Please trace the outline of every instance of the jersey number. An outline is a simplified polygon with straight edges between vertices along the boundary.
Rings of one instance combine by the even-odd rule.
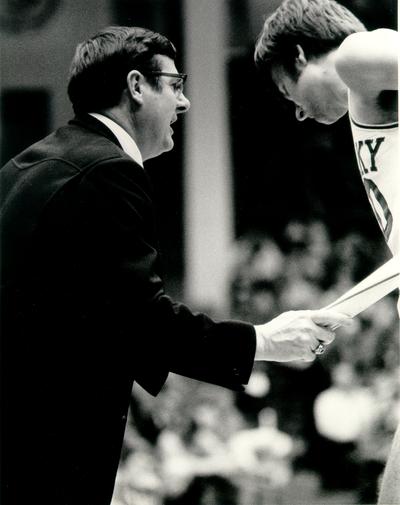
[[[364,179],[363,181],[365,185],[368,196],[376,217],[384,234],[386,241],[388,241],[390,235],[392,230],[393,222],[393,216],[383,195],[379,190],[375,183],[369,179]]]

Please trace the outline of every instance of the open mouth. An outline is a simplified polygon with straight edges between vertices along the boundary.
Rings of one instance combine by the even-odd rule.
[[[172,135],[174,132],[172,126],[177,120],[177,117],[175,117],[171,120],[170,125],[170,131]]]

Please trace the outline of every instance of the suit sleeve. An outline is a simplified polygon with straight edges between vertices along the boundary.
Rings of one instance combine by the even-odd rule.
[[[151,393],[156,395],[164,382],[169,371],[236,390],[243,390],[242,385],[247,383],[252,369],[256,343],[255,331],[252,325],[238,321],[214,321],[205,314],[192,312],[185,304],[175,302],[165,294],[160,274],[159,257],[154,221],[151,185],[143,169],[124,158],[99,163],[87,173],[80,183],[78,201],[82,235],[87,250],[92,250],[91,270],[102,271],[100,291],[107,300],[105,314],[117,324],[119,333],[132,342],[132,349],[135,371],[135,380]]]

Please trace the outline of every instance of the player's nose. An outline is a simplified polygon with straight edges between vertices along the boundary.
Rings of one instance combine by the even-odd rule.
[[[296,105],[295,114],[297,120],[300,121],[304,121],[308,116],[307,114],[301,106]]]

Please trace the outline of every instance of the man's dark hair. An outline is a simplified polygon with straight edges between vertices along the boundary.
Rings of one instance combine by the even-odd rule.
[[[318,57],[338,47],[347,36],[355,32],[365,31],[364,25],[346,8],[334,0],[284,0],[282,4],[267,18],[257,41],[255,51],[255,61],[257,66],[265,76],[269,76],[272,66],[277,64],[283,66],[292,76],[296,78],[295,65],[295,59],[298,54],[296,45],[300,45],[304,51],[307,58]]]
[[[77,47],[71,64],[68,88],[68,94],[75,113],[93,112],[114,106],[119,103],[123,91],[127,86],[127,76],[130,71],[135,69],[142,72],[160,70],[159,64],[155,55],[164,55],[174,60],[176,56],[176,50],[174,46],[167,38],[160,34],[144,28],[136,27],[112,26],[104,29],[89,39],[81,43]],[[145,76],[154,87],[158,86],[158,76]]]

